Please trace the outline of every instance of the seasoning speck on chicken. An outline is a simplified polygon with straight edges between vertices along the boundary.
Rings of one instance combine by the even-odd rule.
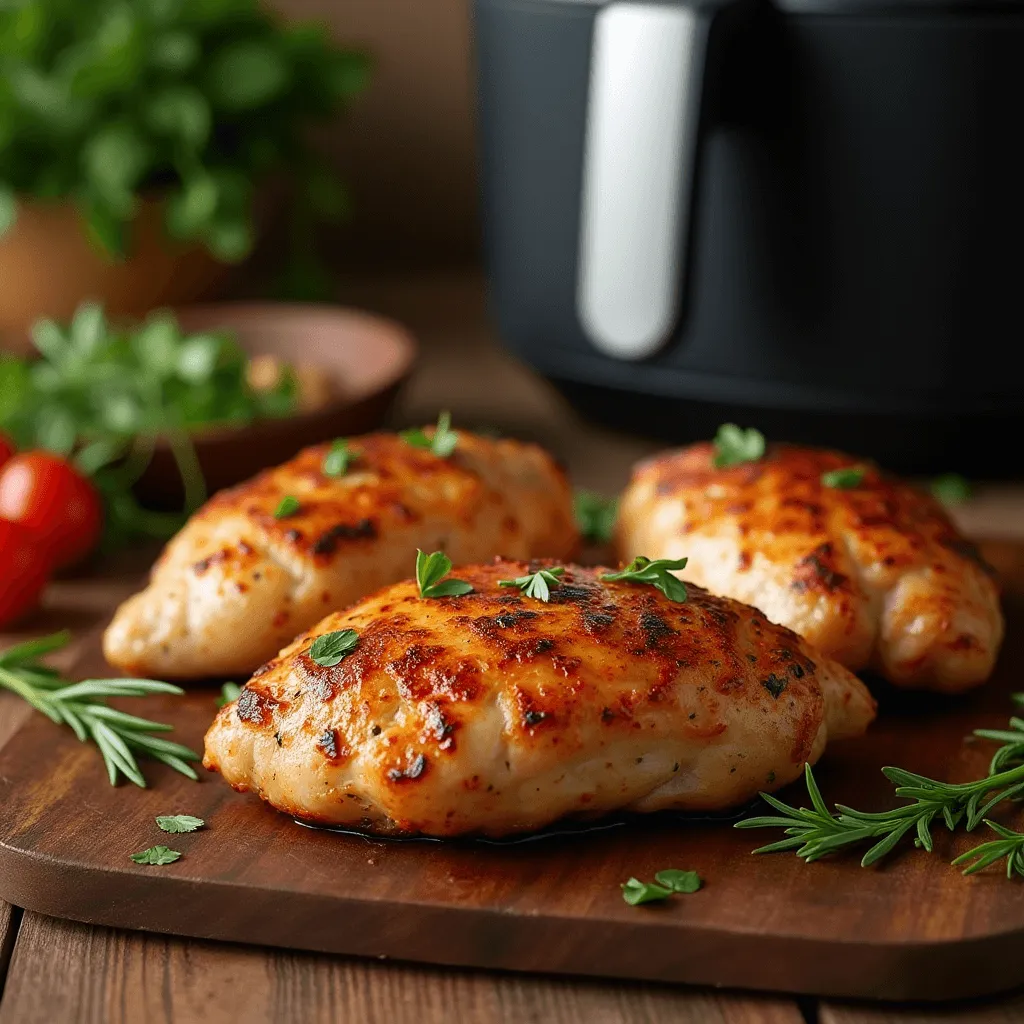
[[[206,736],[205,764],[239,790],[253,792],[280,810],[306,821],[343,825],[385,834],[502,835],[539,829],[565,816],[591,817],[617,810],[716,809],[740,805],[765,788],[775,789],[799,777],[804,762],[818,760],[828,740],[861,734],[874,715],[874,702],[857,678],[751,608],[691,586],[686,603],[671,600],[653,586],[601,579],[611,570],[566,566],[545,604],[500,584],[555,566],[553,562],[500,561],[454,568],[473,591],[435,600],[421,600],[415,581],[401,582],[328,617],[288,647],[245,687],[237,703],[223,708]],[[308,656],[316,636],[354,629],[360,643],[335,666],[322,667]]]

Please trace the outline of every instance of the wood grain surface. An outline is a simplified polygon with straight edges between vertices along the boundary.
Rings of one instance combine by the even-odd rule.
[[[467,1024],[523,1024],[527,1022],[575,1024],[803,1024],[795,1003],[764,997],[747,998],[642,985],[574,982],[372,963],[112,931],[26,913],[10,981],[0,1008],[0,1024],[136,1024],[175,1024],[244,1022],[252,1024],[293,1021],[309,1024],[448,1024],[456,1017]]]
[[[859,1004],[822,1004],[819,1009],[818,1024],[954,1024],[1019,1024],[1024,1018],[1024,996],[1018,995],[995,1000],[982,1000],[969,1003],[955,1003],[947,1006],[895,1005],[876,1007]]]
[[[90,922],[209,938],[479,967],[582,974],[879,998],[950,998],[996,991],[1024,981],[1024,898],[994,872],[965,881],[947,861],[976,840],[939,833],[933,857],[911,851],[867,872],[846,855],[808,867],[791,855],[753,858],[748,850],[776,835],[739,832],[724,824],[658,817],[599,832],[512,845],[389,841],[306,829],[207,776],[199,786],[159,766],[147,765],[151,789],[109,788],[97,753],[40,716],[32,716],[0,753],[0,896],[31,910]],[[870,808],[893,803],[879,767],[892,762],[928,774],[963,780],[983,773],[991,748],[963,739],[973,727],[1001,725],[1012,712],[1008,694],[1019,687],[1024,657],[1024,584],[1018,550],[1005,546],[986,550],[1008,573],[1009,637],[997,677],[981,692],[954,700],[882,691],[882,717],[865,740],[837,745],[818,776],[827,797]],[[662,906],[632,909],[620,900],[619,882],[670,866],[698,869],[707,882],[703,891]],[[214,691],[200,689],[183,698],[147,699],[146,712],[175,723],[180,738],[197,747],[214,712]],[[163,868],[135,866],[129,853],[169,839],[152,824],[155,814],[196,813],[209,822],[205,831],[172,838],[183,860]],[[100,668],[94,648],[75,665],[80,674]]]

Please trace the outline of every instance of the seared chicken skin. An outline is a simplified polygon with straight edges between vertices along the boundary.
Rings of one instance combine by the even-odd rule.
[[[793,628],[817,648],[853,670],[873,669],[899,686],[957,692],[982,683],[992,671],[1005,629],[997,589],[989,569],[973,546],[960,535],[935,499],[861,461],[840,453],[782,445],[770,447],[763,460],[716,470],[709,443],[658,456],[639,465],[621,502],[617,541],[621,557],[641,552],[652,558],[690,557],[679,576],[758,607],[772,620]],[[849,488],[825,486],[821,474],[851,465],[864,467],[863,480]]]
[[[502,835],[541,828],[564,816],[592,817],[613,811],[698,810],[728,808],[794,780],[831,739],[860,735],[874,715],[874,702],[857,678],[751,608],[691,586],[687,603],[674,603],[650,585],[600,581],[603,570],[568,567],[546,603],[498,584],[551,564],[499,561],[452,571],[475,589],[465,596],[423,599],[412,581],[390,586],[343,612],[331,614],[257,672],[236,701],[221,710],[206,736],[204,763],[240,791],[253,791],[273,806],[300,819],[389,834]],[[314,638],[340,630],[356,630],[358,646],[334,667],[323,667],[310,657]]]
[[[344,475],[332,477],[323,471],[327,445],[307,449],[293,459],[211,499],[167,546],[154,568],[148,588],[121,605],[104,637],[107,660],[130,673],[174,679],[248,674],[329,611],[410,574],[418,549],[443,549],[458,562],[495,557],[571,556],[578,542],[568,482],[554,460],[539,447],[510,440],[492,440],[459,431],[457,449],[446,459],[385,432],[351,439],[350,447],[356,454]],[[279,518],[274,515],[287,495],[297,500],[298,508]]]

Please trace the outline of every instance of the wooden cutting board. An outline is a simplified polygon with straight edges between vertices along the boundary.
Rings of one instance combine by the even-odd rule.
[[[939,830],[934,855],[908,849],[877,868],[861,869],[854,854],[806,866],[791,854],[753,857],[750,848],[780,837],[775,831],[740,832],[726,822],[665,817],[514,844],[383,840],[305,828],[207,775],[198,785],[158,765],[144,765],[151,788],[109,787],[97,751],[35,714],[0,752],[0,898],[45,914],[118,927],[376,957],[514,970],[595,975],[887,999],[944,999],[989,993],[1024,983],[1024,887],[994,870],[965,880],[948,860],[986,836],[953,837]],[[975,727],[1001,727],[1013,712],[1008,694],[1024,687],[1024,547],[986,546],[1007,584],[1008,639],[996,678],[981,692],[955,700],[881,690],[882,715],[866,739],[832,746],[817,775],[826,798],[876,810],[895,803],[879,769],[890,764],[958,781],[983,774],[992,747],[965,738]],[[198,749],[215,709],[216,689],[199,687],[186,697],[123,703],[176,725],[177,737]],[[700,893],[637,909],[623,903],[618,885],[632,875],[646,879],[666,867],[697,869],[706,883]],[[154,815],[190,813],[207,819],[204,831],[168,837],[155,827]],[[128,854],[160,842],[184,852],[181,861],[165,867],[137,867]],[[96,633],[73,670],[80,676],[103,670]],[[784,795],[806,803],[798,785]],[[1012,809],[1002,820],[1020,826]]]

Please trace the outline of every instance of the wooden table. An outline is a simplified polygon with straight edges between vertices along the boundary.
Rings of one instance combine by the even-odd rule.
[[[647,985],[491,974],[369,962],[123,932],[47,918],[0,903],[0,1024],[215,1022],[325,1021],[358,1024],[427,1024],[457,1019],[462,1024],[576,1024],[704,1024],[803,1024],[914,1024],[953,1020],[987,1024],[1024,1020],[1024,994],[949,1008],[861,1005]],[[486,324],[480,280],[469,277],[348,283],[347,292],[353,302],[397,316],[414,328],[425,346],[421,368],[401,398],[392,416],[397,424],[434,419],[439,407],[452,408],[456,424],[491,425],[522,435],[544,437],[569,464],[579,484],[611,492],[621,486],[629,463],[657,447],[657,443],[584,424],[549,386],[500,351]],[[1003,485],[982,488],[971,503],[956,511],[963,526],[976,536],[1024,537],[1024,488]],[[100,607],[119,597],[99,575],[60,583],[50,589],[47,612],[33,627],[86,626]],[[0,745],[30,712],[6,693],[0,693]]]

